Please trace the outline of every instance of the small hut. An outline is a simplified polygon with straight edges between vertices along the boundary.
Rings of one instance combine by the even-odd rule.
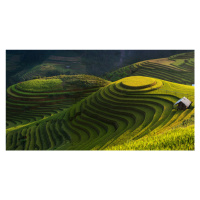
[[[185,97],[184,97],[180,99],[173,105],[177,105],[178,103],[178,105],[177,109],[181,110],[185,110],[190,107],[190,106],[192,102],[188,99]]]

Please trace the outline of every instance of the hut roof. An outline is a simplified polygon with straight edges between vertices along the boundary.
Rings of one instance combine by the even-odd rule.
[[[191,101],[185,97],[184,97],[180,99],[173,105],[179,104],[177,103],[181,102],[183,103],[188,107],[189,107],[191,103]]]

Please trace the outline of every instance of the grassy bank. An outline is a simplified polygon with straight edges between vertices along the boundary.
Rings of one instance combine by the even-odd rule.
[[[119,145],[108,148],[105,150],[194,150],[194,125],[191,125],[187,127],[181,127],[173,129],[165,133],[154,136],[147,136],[138,140],[134,141],[130,141],[122,145]]]

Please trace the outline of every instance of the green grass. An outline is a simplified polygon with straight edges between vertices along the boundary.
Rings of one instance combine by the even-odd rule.
[[[138,140],[134,141],[130,141],[123,144],[123,145],[114,146],[104,149],[107,150],[194,150],[194,125],[191,125],[187,127],[176,128],[169,131],[165,133],[154,136],[147,136]]]
[[[184,59],[176,59],[174,63],[172,65],[176,66],[180,66],[184,64],[185,60],[184,62]]]
[[[187,59],[194,58],[194,51],[191,52],[183,53],[170,56],[169,58],[170,60],[181,59]]]
[[[61,90],[63,89],[62,84],[62,80],[60,79],[34,79],[36,80],[31,80],[23,82],[18,84],[18,88],[24,91],[33,92],[47,92],[51,91]]]

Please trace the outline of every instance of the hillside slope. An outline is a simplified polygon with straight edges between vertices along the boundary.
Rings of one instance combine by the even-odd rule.
[[[101,76],[107,72],[111,71],[136,62],[143,61],[148,59],[159,58],[170,56],[179,53],[188,52],[188,50],[6,50],[6,79],[7,87],[16,83],[40,77],[46,77],[60,75],[90,74],[91,75]]]
[[[19,83],[11,86],[7,89],[6,108],[6,122],[7,128],[15,127],[19,125],[35,122],[36,121],[45,118],[61,111],[68,108],[73,104],[79,101],[90,94],[98,90],[99,88],[109,84],[109,81],[93,76],[89,75],[62,75],[58,76],[48,77],[44,78],[31,80]]]
[[[47,77],[59,75],[66,75],[83,74],[87,74],[86,70],[86,66],[81,63],[81,57],[75,56],[71,57],[67,56],[62,56],[50,55],[50,56],[46,58],[43,62],[34,66],[30,68],[26,68],[13,76],[13,78],[20,81],[20,82],[33,79],[34,78],[43,77]]]
[[[178,125],[189,118],[194,115],[194,87],[173,83],[159,79],[139,76],[135,76],[121,79],[102,88],[70,107],[70,108],[59,113],[40,120],[34,123],[7,129],[7,142],[6,146],[8,150],[51,150],[55,149],[60,150],[75,150],[100,149],[113,148],[111,146],[122,145],[128,141],[137,140],[149,134],[155,135],[168,130]],[[190,108],[184,111],[178,110],[173,106],[176,101],[184,96],[188,97],[192,102]]]
[[[172,129],[169,131],[153,136],[149,135],[135,141],[133,140],[120,145],[112,146],[105,149],[108,150],[194,150],[194,125],[190,125],[185,127],[184,126]]]
[[[104,78],[108,80],[115,81],[128,76],[146,76],[150,77],[159,78],[163,80],[184,84],[188,84],[190,85],[194,84],[194,52],[187,52],[189,53],[184,53],[171,56],[168,58],[161,58],[157,59],[147,60],[132,64],[109,73],[105,74]]]

